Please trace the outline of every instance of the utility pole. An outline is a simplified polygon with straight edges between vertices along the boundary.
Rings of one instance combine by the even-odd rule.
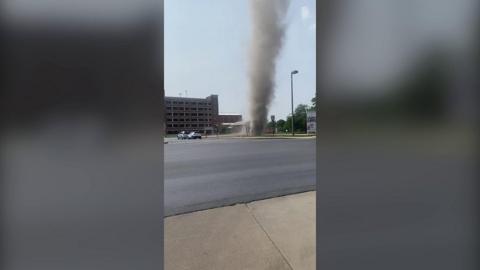
[[[305,125],[306,131],[307,136],[308,134],[308,109],[309,108],[305,107],[305,111],[306,115],[305,114],[306,127]]]
[[[293,98],[293,75],[299,73],[297,72],[299,71],[295,70],[291,72],[291,108],[292,118],[291,124],[292,132],[292,136],[295,136],[294,127],[294,115]]]
[[[273,125],[273,133],[272,131],[273,135],[274,136],[275,136],[275,132],[276,126],[275,116],[273,115],[271,115],[271,121]]]

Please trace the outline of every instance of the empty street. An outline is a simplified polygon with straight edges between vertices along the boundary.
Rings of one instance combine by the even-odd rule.
[[[315,189],[315,139],[310,138],[292,139],[213,139],[207,138],[200,140],[186,140],[178,141],[174,139],[165,144],[165,215],[171,215],[237,203],[244,202]]]

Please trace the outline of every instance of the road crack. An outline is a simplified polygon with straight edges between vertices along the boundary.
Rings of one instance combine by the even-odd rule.
[[[266,230],[258,220],[252,210],[248,205],[249,204],[245,204],[245,206],[252,217],[256,223],[261,229],[265,234],[269,240],[282,257],[290,269],[293,270],[293,268],[292,266],[285,255],[275,243],[268,233],[267,232]]]

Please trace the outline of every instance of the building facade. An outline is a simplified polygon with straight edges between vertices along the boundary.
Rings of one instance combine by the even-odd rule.
[[[221,123],[234,123],[241,122],[242,120],[242,115],[238,114],[224,114],[222,115],[218,115],[218,122]]]
[[[166,134],[176,134],[182,131],[195,131],[203,133],[215,133],[218,123],[218,95],[211,95],[205,98],[166,97],[165,98],[165,107],[166,111],[165,115],[166,119]]]

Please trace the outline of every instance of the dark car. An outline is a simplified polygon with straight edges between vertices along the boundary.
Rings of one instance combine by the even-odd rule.
[[[193,132],[189,133],[187,138],[190,139],[202,139],[202,137],[200,133],[196,132]]]

